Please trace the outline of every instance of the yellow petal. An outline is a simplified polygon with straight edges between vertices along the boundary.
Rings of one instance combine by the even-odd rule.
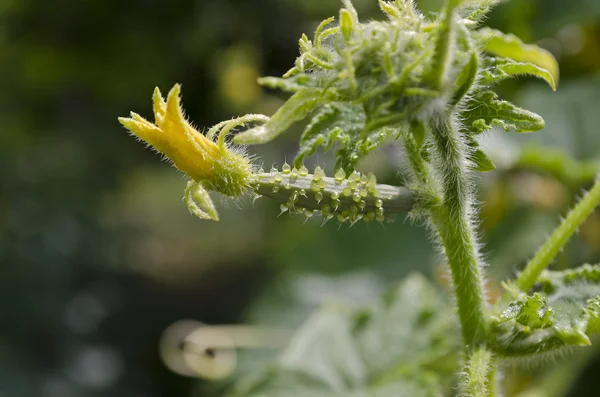
[[[118,119],[121,124],[130,131],[131,134],[142,140],[154,148],[161,153],[169,157],[173,150],[172,144],[168,137],[156,126],[142,119],[138,114],[136,118],[120,118]]]
[[[219,156],[219,150],[217,145],[195,129],[186,121],[182,108],[180,100],[180,85],[176,84],[170,91],[167,97],[166,107],[166,111],[164,119],[164,129],[168,129],[169,134],[174,134],[180,139],[188,142],[193,145],[196,153],[203,158]]]
[[[137,124],[139,129],[144,128],[157,128],[156,126],[142,117],[138,114],[134,112],[130,112],[130,118],[134,120]]]
[[[155,121],[156,125],[161,124],[166,112],[166,103],[163,98],[159,88],[156,87],[153,94],[153,106]]]

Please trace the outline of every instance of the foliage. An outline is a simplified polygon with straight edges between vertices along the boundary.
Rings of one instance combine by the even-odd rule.
[[[404,394],[418,396],[439,396],[441,391],[440,377],[436,371],[449,372],[453,362],[457,341],[451,332],[455,325],[445,313],[447,303],[422,275],[413,274],[396,286],[390,289],[381,302],[367,309],[353,311],[332,302],[311,317],[296,334],[276,364],[266,369],[254,378],[239,384],[231,396],[276,396],[290,393],[295,396],[344,396],[391,395]]]
[[[600,325],[599,284],[600,266],[585,265],[581,267],[560,272],[545,271],[540,278],[537,287],[540,291],[530,295],[526,295],[506,304],[506,308],[491,321],[496,340],[494,348],[500,350],[501,354],[510,357],[522,357],[554,351],[566,346],[584,346],[592,344],[588,336],[598,331]]]

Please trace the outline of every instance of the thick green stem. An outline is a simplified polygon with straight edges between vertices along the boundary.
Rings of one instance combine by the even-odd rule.
[[[600,203],[600,178],[598,178],[593,186],[576,205],[569,213],[561,224],[541,247],[519,275],[515,281],[515,285],[522,291],[527,291],[532,287],[539,277],[543,270],[547,268],[577,230]]]
[[[451,268],[454,287],[465,347],[465,361],[460,391],[462,395],[473,397],[496,397],[495,369],[492,355],[484,346],[487,324],[485,316],[485,303],[479,266],[475,234],[469,218],[472,200],[465,162],[466,155],[459,133],[453,128],[452,121],[448,119],[442,123],[433,125],[431,129],[438,161],[434,164],[436,168],[437,178],[432,175],[430,165],[421,156],[419,143],[425,135],[423,123],[412,125],[411,133],[404,136],[405,150],[414,175],[413,183],[417,186],[418,197],[422,204],[424,197]],[[439,191],[443,191],[443,198],[439,197]],[[432,196],[438,199],[431,200]]]
[[[429,176],[429,166],[416,154],[414,137],[405,140],[410,162],[419,185],[441,192],[442,200],[429,205],[430,218],[440,240],[451,271],[454,291],[465,351],[465,378],[460,391],[465,395],[476,397],[490,397],[494,395],[495,373],[491,364],[492,356],[485,348],[488,325],[486,317],[486,305],[482,274],[475,230],[471,217],[474,199],[468,172],[466,146],[458,130],[453,123],[453,115],[449,113],[439,115],[429,125],[433,141],[434,155],[432,156],[435,181]],[[461,0],[448,0],[439,26],[431,76],[431,81],[435,89],[442,91],[446,88],[448,72],[452,62],[455,28],[455,11]]]
[[[474,351],[484,342],[487,334],[486,303],[475,231],[471,220],[473,200],[466,160],[467,154],[461,136],[454,126],[449,115],[430,124],[436,156],[434,165],[442,189],[443,197],[442,204],[431,209],[431,215],[434,226],[441,241],[451,272],[463,339],[467,353]]]

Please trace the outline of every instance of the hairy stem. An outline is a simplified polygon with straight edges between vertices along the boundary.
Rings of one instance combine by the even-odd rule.
[[[404,146],[406,156],[413,174],[409,186],[416,194],[415,200],[419,202],[422,207],[428,208],[438,206],[442,201],[438,181],[432,175],[429,163],[422,157],[421,152],[422,144],[426,134],[426,129],[424,123],[416,123],[411,126],[411,131],[403,136]]]
[[[486,304],[475,231],[471,220],[473,200],[466,162],[467,154],[461,136],[452,123],[450,115],[430,124],[436,156],[434,165],[439,178],[443,195],[443,201],[441,205],[431,208],[431,216],[434,226],[442,244],[452,274],[453,286],[457,305],[463,340],[467,353],[474,351],[484,342],[487,333]]]
[[[412,124],[410,133],[404,135],[404,145],[408,159],[416,179],[418,183],[428,187],[433,181],[430,174],[429,165],[421,155],[420,150],[426,133],[424,124],[420,122]],[[417,140],[421,140],[420,144]]]
[[[600,178],[597,178],[594,185],[575,206],[569,213],[562,223],[553,233],[536,253],[516,279],[515,284],[520,290],[525,291],[529,290],[537,280],[544,269],[546,269],[582,224],[600,203]]]
[[[492,363],[493,358],[491,352],[483,348],[479,348],[471,354],[464,370],[461,381],[461,390],[465,396],[474,397],[494,397],[495,393],[494,380],[494,369]]]

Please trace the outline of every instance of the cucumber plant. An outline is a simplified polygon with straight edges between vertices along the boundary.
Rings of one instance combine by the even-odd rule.
[[[339,222],[383,222],[401,214],[424,221],[450,269],[453,300],[444,299],[421,277],[414,274],[391,290],[382,302],[359,312],[337,307],[327,307],[307,321],[275,364],[253,379],[242,381],[231,393],[241,396],[357,396],[386,395],[435,396],[453,388],[444,383],[449,371],[456,371],[460,396],[498,396],[498,377],[503,365],[512,360],[533,360],[577,346],[591,345],[590,335],[600,330],[600,265],[587,265],[559,272],[546,269],[600,201],[600,180],[587,192],[514,280],[504,282],[505,294],[498,302],[488,303],[484,286],[485,264],[477,231],[478,218],[473,179],[475,173],[491,171],[496,167],[478,144],[478,137],[494,128],[523,133],[544,129],[544,120],[538,115],[499,98],[492,88],[500,81],[527,74],[544,80],[555,91],[559,81],[558,64],[550,53],[510,35],[482,26],[482,20],[497,0],[446,0],[442,10],[431,19],[418,11],[412,0],[378,1],[385,19],[362,23],[350,0],[344,0],[338,18],[326,18],[317,28],[311,41],[305,34],[299,39],[300,55],[291,69],[281,77],[265,77],[259,83],[293,94],[271,117],[251,114],[220,123],[201,134],[185,118],[180,101],[180,85],[173,87],[165,99],[157,88],[154,94],[154,124],[135,114],[118,120],[134,135],[160,152],[191,178],[183,195],[190,212],[201,218],[218,220],[218,213],[209,192],[231,197],[249,195],[277,200],[282,211]],[[269,142],[305,118],[309,121],[299,141],[299,151],[292,163],[266,171],[254,164],[245,146]],[[403,186],[381,185],[373,174],[357,171],[358,162],[378,147],[396,141],[406,161],[408,176]],[[328,177],[319,166],[310,174],[303,161],[320,149],[327,151],[336,147],[334,174]],[[460,328],[460,338],[451,338],[455,327]],[[241,129],[232,139],[227,135]],[[448,316],[454,306],[456,317]]]

